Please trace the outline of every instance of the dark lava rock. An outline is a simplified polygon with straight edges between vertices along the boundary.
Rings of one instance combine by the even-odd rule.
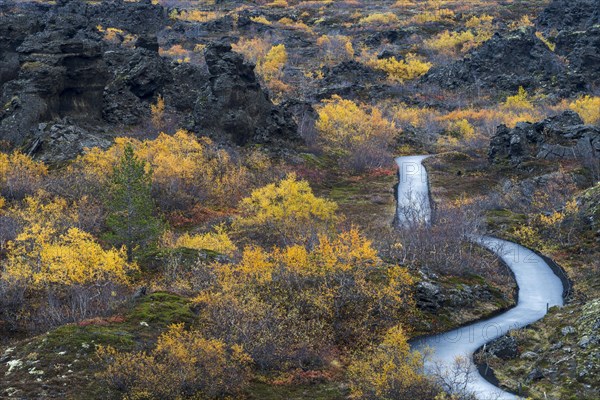
[[[209,79],[202,89],[194,110],[194,118],[199,128],[225,135],[236,143],[242,145],[249,142],[262,143],[270,143],[280,141],[294,141],[298,139],[296,125],[288,114],[281,108],[273,105],[268,96],[267,92],[262,89],[254,72],[254,66],[245,62],[241,55],[232,51],[231,45],[224,41],[211,44],[206,50],[205,57],[210,75]]]
[[[426,82],[433,82],[448,89],[460,89],[466,86],[485,87],[508,91],[515,91],[521,86],[527,89],[537,88],[543,85],[549,85],[565,73],[566,69],[565,63],[536,36],[533,28],[514,31],[504,35],[497,33],[480,47],[474,50],[464,59],[449,65],[434,68],[422,79]]]
[[[492,162],[508,161],[512,164],[517,165],[526,160],[534,158],[549,159],[600,159],[600,127],[584,124],[578,114],[572,111],[566,111],[561,114],[536,123],[518,123],[514,129],[510,129],[504,125],[500,125],[491,140],[488,156]]]
[[[239,144],[251,142],[267,143],[295,140],[297,128],[290,115],[272,104],[255,76],[253,66],[244,64],[242,57],[232,52],[230,47],[219,45],[209,47],[206,56],[208,71],[200,65],[174,63],[158,54],[157,31],[167,28],[166,10],[145,0],[140,2],[106,1],[98,4],[64,0],[51,7],[26,3],[11,6],[12,13],[0,13],[0,141],[11,147],[27,147],[36,156],[49,162],[60,163],[77,155],[81,149],[64,143],[78,136],[85,142],[96,142],[85,138],[89,135],[111,137],[116,128],[143,126],[149,120],[150,106],[159,95],[164,96],[170,119],[195,132],[207,130],[217,139],[232,140]],[[96,25],[121,28],[138,36],[134,46],[124,46],[106,41]],[[41,132],[38,128],[40,123],[48,124]]]
[[[420,281],[416,286],[416,304],[419,309],[435,311],[441,307],[444,297],[441,292],[440,287],[430,282],[424,281]]]
[[[516,358],[518,354],[518,349],[516,339],[511,336],[503,336],[487,344],[485,350],[486,353],[497,357],[506,360]]]
[[[545,377],[543,373],[540,369],[536,368],[534,368],[527,376],[526,380],[529,382],[539,380]]]
[[[559,31],[568,30],[584,30],[594,25],[600,24],[600,2],[596,0],[553,0],[542,12],[538,17],[536,21],[536,26],[549,34],[553,29]]]
[[[29,139],[27,145],[24,147],[27,154],[47,163],[54,164],[59,164],[67,161],[78,155],[83,153],[86,148],[100,147],[105,149],[111,145],[111,141],[96,135],[90,133],[76,126],[60,124],[49,124],[43,123],[38,126],[37,130]]]
[[[385,80],[386,76],[384,72],[375,70],[357,61],[352,60],[342,62],[332,67],[326,66],[322,68],[323,78],[320,83],[321,88],[317,95],[317,99],[323,99],[331,97],[333,95],[339,95],[345,97],[352,97],[362,92],[367,92],[372,96],[376,96],[376,93],[383,90],[383,85],[378,85],[377,83]]]
[[[434,68],[422,79],[426,82],[434,82],[447,89],[481,88],[491,87],[495,89],[515,91],[520,85],[527,89],[540,89],[567,97],[580,92],[591,92],[600,79],[600,0],[553,0],[537,19],[535,28],[525,28],[502,35],[497,33],[479,48],[474,50],[464,59],[450,65]],[[536,30],[542,31],[549,40],[555,44],[555,50],[550,50],[535,34]]]

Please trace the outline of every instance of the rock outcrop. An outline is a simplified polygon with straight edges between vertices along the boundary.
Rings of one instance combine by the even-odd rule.
[[[34,157],[48,164],[59,164],[67,161],[73,158],[73,156],[81,153],[87,148],[99,147],[105,149],[111,145],[111,141],[105,138],[90,133],[76,126],[57,123],[51,124],[45,123],[41,123],[31,137],[24,147],[29,155]]]
[[[0,139],[5,147],[21,147],[42,159],[59,163],[78,154],[67,154],[83,147],[66,145],[62,140],[89,137],[86,143],[99,143],[98,138],[109,138],[123,128],[134,130],[148,123],[151,105],[160,94],[165,100],[168,113],[183,127],[202,134],[211,134],[217,141],[233,141],[238,144],[253,142],[267,143],[295,140],[297,128],[290,115],[272,103],[255,76],[253,66],[244,63],[243,58],[221,43],[208,48],[206,54],[207,68],[189,63],[177,63],[159,55],[157,33],[168,25],[166,10],[148,0],[138,2],[106,1],[97,4],[62,0],[54,6],[25,4],[4,5],[0,17]],[[127,36],[129,41],[109,40],[105,37],[107,27],[122,29],[121,38]]]
[[[490,88],[514,92],[520,86],[530,90],[543,90],[567,97],[576,93],[592,91],[594,82],[600,80],[600,3],[596,0],[553,0],[537,19],[535,27],[525,28],[503,34],[497,33],[480,47],[470,52],[464,59],[448,65],[434,68],[424,77],[423,81],[437,84],[447,89]],[[554,46],[553,50],[536,35],[539,30]]]
[[[206,62],[210,75],[209,79],[202,89],[194,110],[194,117],[197,124],[205,129],[224,134],[236,143],[242,145],[249,142],[264,143],[279,141],[291,141],[296,140],[297,128],[291,117],[282,109],[273,105],[267,94],[261,87],[254,72],[254,66],[245,62],[242,56],[232,51],[230,44],[226,42],[217,42],[207,48],[205,54]]]
[[[425,82],[434,82],[447,89],[457,89],[469,86],[492,88],[499,90],[515,91],[520,87],[530,89],[553,84],[557,78],[565,74],[566,66],[562,60],[554,53],[536,36],[534,28],[527,28],[504,34],[497,33],[480,47],[474,50],[464,59],[446,66],[435,67],[423,78]]]
[[[339,95],[345,97],[354,97],[362,93],[368,92],[372,97],[377,97],[377,94],[386,90],[385,85],[379,82],[385,82],[386,76],[384,72],[375,70],[357,61],[352,60],[350,61],[345,61],[333,66],[326,66],[322,68],[323,79],[321,81],[321,87],[316,95],[316,99],[323,99],[331,97],[333,95]]]
[[[508,162],[515,165],[534,158],[545,159],[600,159],[600,127],[584,124],[578,114],[572,111],[566,111],[561,114],[536,123],[520,122],[512,129],[500,124],[491,140],[488,156],[492,162]]]

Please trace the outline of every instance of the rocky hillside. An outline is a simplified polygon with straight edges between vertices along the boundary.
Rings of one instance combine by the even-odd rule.
[[[7,147],[20,147],[46,161],[61,162],[73,157],[85,147],[108,144],[106,140],[119,129],[139,130],[150,117],[150,107],[161,95],[169,106],[166,113],[181,126],[196,132],[203,131],[220,140],[243,144],[248,142],[265,143],[295,139],[296,127],[290,116],[270,102],[269,97],[257,82],[252,65],[247,64],[226,45],[218,44],[207,49],[206,68],[189,64],[179,64],[160,56],[156,33],[165,28],[168,21],[164,8],[147,2],[106,2],[95,4],[64,0],[53,7],[42,5],[4,5],[0,35],[4,47],[0,64],[1,102],[4,106],[0,115],[0,141]],[[111,43],[103,26],[126,41],[128,45]]]
[[[542,90],[548,94],[565,96],[584,91],[594,91],[600,75],[600,18],[599,3],[593,0],[572,1],[560,0],[553,0],[535,21],[534,26],[507,33],[497,33],[481,47],[474,50],[463,59],[448,66],[441,66],[432,70],[424,79],[429,82],[433,82],[450,89],[464,88],[465,85],[513,92],[521,86],[529,90]]]

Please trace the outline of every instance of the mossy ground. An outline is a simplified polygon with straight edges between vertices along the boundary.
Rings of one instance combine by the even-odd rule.
[[[98,318],[60,327],[42,335],[16,343],[7,349],[3,349],[3,353],[0,357],[0,374],[4,377],[0,383],[0,392],[2,396],[11,396],[18,398],[62,397],[74,399],[109,398],[120,398],[119,394],[110,392],[95,376],[98,371],[98,360],[95,355],[96,345],[111,346],[123,351],[142,350],[152,345],[169,324],[180,322],[192,323],[194,319],[188,300],[170,293],[158,292],[141,298],[130,305],[129,311],[109,318]],[[16,364],[9,373],[10,363]]]

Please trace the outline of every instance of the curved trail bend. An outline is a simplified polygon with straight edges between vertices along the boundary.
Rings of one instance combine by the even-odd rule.
[[[421,338],[412,345],[415,350],[429,349],[431,353],[425,365],[426,371],[436,364],[451,365],[457,357],[466,357],[472,359],[474,352],[483,345],[507,333],[508,331],[526,326],[542,318],[546,313],[548,307],[563,305],[563,287],[561,282],[544,260],[532,251],[515,243],[490,237],[475,237],[477,242],[495,253],[507,264],[514,274],[518,288],[518,301],[515,307],[497,316],[440,334]],[[407,221],[403,211],[413,206],[423,222],[430,223],[431,215],[427,172],[421,162],[429,156],[410,156],[396,158],[399,169],[398,204],[398,222]],[[473,379],[468,385],[468,390],[473,392],[481,399],[517,399],[518,397],[502,390],[492,384],[479,374],[473,364]]]

